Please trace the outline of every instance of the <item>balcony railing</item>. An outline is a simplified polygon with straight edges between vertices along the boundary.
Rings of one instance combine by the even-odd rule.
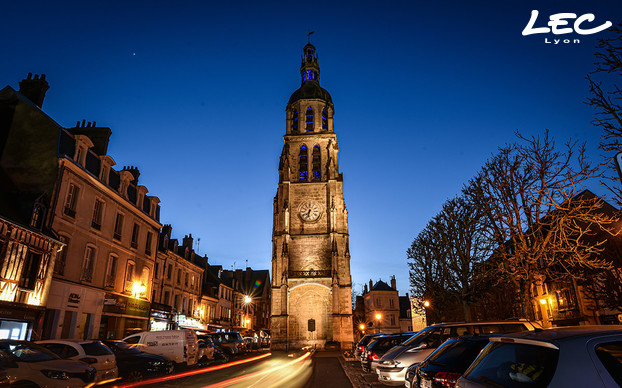
[[[289,271],[289,277],[292,278],[313,278],[330,277],[331,275],[331,270],[306,270],[302,271]]]

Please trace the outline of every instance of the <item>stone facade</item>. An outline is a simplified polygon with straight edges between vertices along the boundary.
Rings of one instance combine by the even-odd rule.
[[[308,44],[305,48],[301,68],[302,86],[292,94],[286,109],[286,132],[279,167],[279,183],[274,202],[272,276],[272,348],[276,350],[315,346],[322,347],[328,342],[339,342],[343,348],[349,348],[353,342],[348,215],[343,196],[343,179],[338,168],[338,145],[333,126],[334,107],[329,93],[319,86],[319,67],[314,46]]]

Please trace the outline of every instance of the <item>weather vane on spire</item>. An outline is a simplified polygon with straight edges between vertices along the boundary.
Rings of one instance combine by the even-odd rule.
[[[308,35],[308,42],[310,45],[310,37],[313,33],[314,34],[315,31],[309,31],[307,35]]]

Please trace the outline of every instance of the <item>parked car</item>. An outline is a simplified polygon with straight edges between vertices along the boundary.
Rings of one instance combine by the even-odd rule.
[[[215,346],[211,338],[208,335],[202,334],[197,335],[198,339],[199,351],[199,362],[203,362],[215,359],[214,353],[215,351]]]
[[[244,351],[244,343],[242,338],[239,332],[215,332],[208,334],[212,339],[216,345],[220,346],[223,350],[229,357],[235,355]]]
[[[246,351],[251,351],[260,349],[259,348],[259,338],[257,337],[245,337],[243,338],[244,344],[244,348],[245,346]]]
[[[1,367],[6,370],[11,386],[20,387],[78,388],[93,384],[97,373],[93,367],[83,362],[74,360],[64,360],[41,346],[29,341],[15,340],[0,340]]]
[[[377,369],[379,381],[386,385],[404,385],[406,370],[410,366],[421,362],[448,338],[466,335],[516,332],[525,331],[532,331],[542,329],[539,324],[525,320],[506,320],[508,321],[443,323],[428,326],[403,343],[388,351],[381,360]]]
[[[138,381],[144,378],[160,376],[173,373],[174,369],[174,365],[173,361],[163,356],[140,351],[136,346],[128,344],[119,340],[103,340],[102,342],[111,349],[116,358],[118,368],[120,377],[127,381]]]
[[[377,367],[378,363],[382,357],[388,350],[410,338],[415,333],[409,332],[405,333],[399,333],[382,335],[374,337],[366,347],[361,358],[361,365],[364,372],[375,372],[375,368]]]
[[[196,364],[198,360],[199,352],[198,341],[196,333],[193,330],[184,329],[180,330],[152,331],[136,333],[124,338],[123,341],[129,344],[135,344],[142,351],[149,353],[161,355],[166,357],[177,363],[184,363],[190,366]]]
[[[367,334],[356,344],[355,349],[355,357],[359,359],[359,361],[365,348],[370,342],[373,338],[383,334]]]
[[[458,379],[475,359],[482,349],[489,343],[489,338],[493,335],[479,335],[477,336],[466,336],[449,339],[442,344],[421,363],[410,366],[406,372],[405,381],[406,388],[416,387],[427,388],[435,388],[454,387]]]
[[[118,370],[115,356],[111,350],[99,340],[84,340],[61,339],[57,340],[47,340],[35,342],[63,359],[70,359],[82,361],[92,366],[96,369],[97,373],[95,380],[97,382],[115,380],[118,376]]]
[[[512,388],[533,387],[547,387],[551,388],[570,387],[610,388],[622,386],[622,326],[580,326],[549,329],[544,331],[510,334],[492,338],[487,346],[457,382],[456,387],[465,388],[475,388],[503,386]]]

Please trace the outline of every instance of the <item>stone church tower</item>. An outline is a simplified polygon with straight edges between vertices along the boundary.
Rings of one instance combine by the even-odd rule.
[[[340,342],[342,349],[350,349],[353,339],[348,216],[343,197],[343,177],[339,172],[337,139],[333,126],[334,108],[330,94],[319,85],[320,70],[314,45],[308,44],[304,47],[300,72],[302,80],[302,86],[292,94],[286,108],[286,131],[279,167],[279,183],[274,202],[272,249],[272,313],[271,330],[273,350],[294,349],[309,345],[321,348],[329,341]]]

